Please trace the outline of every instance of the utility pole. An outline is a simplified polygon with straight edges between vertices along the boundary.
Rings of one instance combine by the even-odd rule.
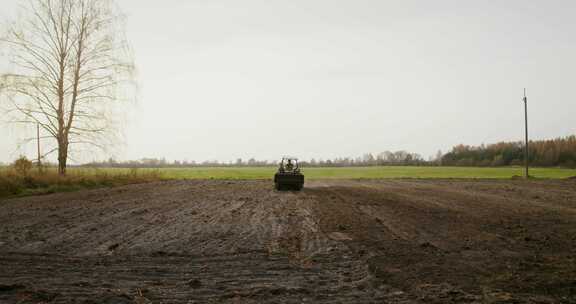
[[[40,143],[40,127],[38,123],[37,124],[37,156],[38,168],[40,172],[42,170],[41,161]]]
[[[528,118],[527,103],[526,90],[524,87],[524,95],[523,99],[525,108],[525,157],[525,178],[528,179],[529,177],[529,146],[528,125]]]

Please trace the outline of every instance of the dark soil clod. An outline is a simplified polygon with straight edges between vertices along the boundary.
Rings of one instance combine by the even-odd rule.
[[[188,281],[187,284],[189,286],[192,288],[196,289],[201,287],[202,286],[202,282],[200,280],[196,279],[192,279]]]
[[[25,286],[20,284],[11,284],[7,285],[3,284],[0,284],[0,293],[3,292],[9,292],[25,288]]]
[[[117,243],[110,245],[108,248],[109,251],[113,251],[117,249],[119,246],[119,244]]]

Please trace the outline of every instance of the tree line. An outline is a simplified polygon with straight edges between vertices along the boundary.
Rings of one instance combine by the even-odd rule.
[[[111,158],[107,160],[99,162],[95,161],[82,165],[88,167],[109,167],[132,168],[151,168],[206,167],[247,167],[270,166],[276,166],[279,161],[259,160],[252,158],[246,160],[239,158],[234,161],[222,162],[216,160],[199,162],[193,161],[180,160],[168,161],[164,158],[145,158],[138,160],[118,161]],[[418,154],[405,151],[398,151],[394,152],[387,151],[376,154],[368,153],[358,157],[339,157],[331,159],[313,159],[301,161],[301,165],[305,167],[339,167],[362,166],[402,165],[425,165],[428,163]]]
[[[340,157],[334,158],[301,160],[302,167],[338,167],[371,166],[476,166],[483,167],[520,166],[524,164],[524,142],[501,142],[494,144],[475,146],[461,144],[453,147],[451,151],[445,154],[440,151],[434,156],[425,160],[421,155],[404,151],[372,153],[367,153],[357,157]],[[111,158],[104,161],[94,161],[80,166],[87,167],[97,167],[106,168],[110,167],[127,168],[175,168],[198,167],[251,167],[274,166],[278,165],[278,160],[259,160],[252,158],[246,160],[239,158],[233,161],[204,161],[200,162],[183,160],[168,161],[164,158],[145,158],[138,160],[118,161]],[[576,135],[546,140],[531,141],[529,147],[529,160],[531,166],[544,167],[559,167],[576,168]],[[56,166],[58,165],[45,162],[43,166]]]
[[[524,164],[525,154],[524,150],[525,146],[523,142],[501,142],[495,144],[475,146],[463,145],[458,145],[452,148],[450,152],[442,156],[441,161],[441,165],[450,166],[483,166],[487,167],[491,166],[495,167],[500,166],[518,166]],[[576,168],[576,135],[546,140],[529,141],[529,148],[528,159],[531,166],[552,167],[561,167]]]

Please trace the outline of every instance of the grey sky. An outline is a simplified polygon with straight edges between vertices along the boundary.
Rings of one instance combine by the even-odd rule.
[[[361,155],[366,152],[404,149],[427,156],[460,143],[476,144],[523,139],[522,88],[528,87],[532,138],[546,138],[576,134],[574,88],[576,77],[576,1],[339,1],[335,0],[263,1],[172,1],[123,0],[119,3],[127,17],[128,37],[133,46],[139,71],[140,99],[130,116],[125,133],[126,141],[109,155],[119,158],[164,157],[170,160],[231,160],[238,158],[276,159],[283,154],[320,158]],[[15,150],[15,132],[0,131],[0,161],[9,161],[25,151],[32,156],[33,149]],[[0,14],[4,16],[20,1],[9,0]]]

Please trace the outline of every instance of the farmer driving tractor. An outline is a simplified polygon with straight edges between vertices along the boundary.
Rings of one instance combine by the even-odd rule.
[[[283,157],[279,165],[278,170],[274,176],[275,190],[293,190],[300,191],[304,184],[304,175],[301,173],[299,164],[297,159],[293,157]]]
[[[294,168],[294,166],[291,159],[289,159],[286,164],[285,166],[285,170],[289,172],[291,172]]]

